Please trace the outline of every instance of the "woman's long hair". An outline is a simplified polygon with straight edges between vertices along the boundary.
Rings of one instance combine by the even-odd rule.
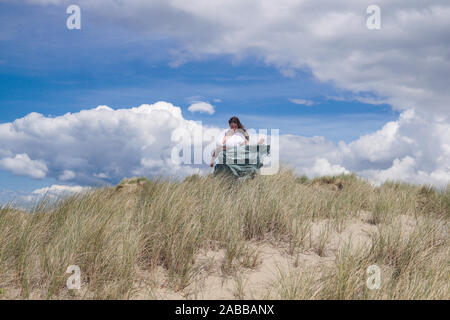
[[[240,128],[243,132],[245,136],[246,140],[249,140],[249,136],[245,128],[241,123],[238,117],[236,116],[234,116],[230,118],[228,122],[230,123],[228,124],[235,123],[238,127],[239,130]]]

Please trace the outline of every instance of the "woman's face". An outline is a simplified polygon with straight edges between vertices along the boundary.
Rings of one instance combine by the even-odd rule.
[[[229,122],[230,129],[235,130],[239,127],[238,126],[236,123],[232,122],[230,124]]]

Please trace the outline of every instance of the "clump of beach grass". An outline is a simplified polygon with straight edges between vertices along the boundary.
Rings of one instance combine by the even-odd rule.
[[[44,200],[28,211],[5,207],[0,210],[0,276],[1,298],[8,296],[8,292],[17,292],[14,298],[75,299],[133,299],[136,293],[135,284],[138,272],[151,272],[161,267],[167,276],[167,286],[176,293],[194,284],[201,269],[196,266],[196,256],[202,250],[223,250],[224,254],[219,271],[224,278],[236,274],[242,269],[256,269],[261,264],[257,248],[248,244],[252,242],[265,241],[287,248],[288,254],[297,255],[302,252],[311,252],[321,257],[331,255],[335,262],[332,266],[280,276],[278,298],[289,299],[449,299],[448,275],[449,267],[448,225],[450,214],[450,187],[441,190],[428,186],[420,186],[397,182],[389,182],[376,187],[352,174],[312,179],[296,176],[292,171],[283,169],[277,174],[270,176],[259,176],[237,184],[225,179],[211,176],[191,176],[180,182],[158,179],[136,178],[122,181],[118,186],[88,190],[50,204]],[[362,248],[343,247],[336,251],[328,251],[330,232],[341,233],[352,219],[358,219],[362,211],[369,213],[368,223],[378,228],[371,236],[370,245]],[[378,264],[384,273],[382,290],[370,291],[365,284],[367,266]],[[75,264],[81,268],[82,289],[75,294],[66,288],[67,267]],[[320,232],[318,242],[306,241],[312,237],[311,225],[326,221],[326,228]],[[407,216],[417,222],[410,231],[401,232],[401,216]],[[245,297],[244,288],[249,282],[237,277],[235,294],[237,298]]]

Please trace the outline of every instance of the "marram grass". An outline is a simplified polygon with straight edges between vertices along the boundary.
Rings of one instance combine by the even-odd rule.
[[[137,178],[123,181],[119,186],[96,189],[72,196],[53,203],[44,200],[28,212],[5,206],[0,212],[0,298],[41,299],[135,299],[137,272],[151,272],[161,267],[168,276],[168,288],[176,292],[195,284],[201,271],[195,263],[197,254],[202,250],[225,250],[220,272],[223,277],[235,276],[236,298],[243,298],[245,286],[249,284],[238,275],[241,269],[257,269],[260,263],[258,252],[250,243],[267,240],[284,248],[292,255],[307,251],[319,256],[331,257],[333,262],[320,268],[298,270],[288,274],[281,271],[272,291],[266,298],[295,299],[449,299],[449,266],[448,225],[450,214],[450,187],[440,191],[432,187],[390,182],[376,188],[354,175],[344,175],[311,179],[297,176],[287,169],[273,176],[261,176],[237,184],[231,180],[211,177],[191,176],[180,182]],[[357,218],[363,212],[367,214],[367,223],[376,227],[367,246],[354,248],[349,245],[335,250],[329,250],[330,231],[340,233],[351,219]],[[369,290],[365,283],[367,266],[378,264],[384,273],[383,286],[378,290]],[[80,265],[83,287],[80,294],[66,289],[67,269],[69,265]],[[408,232],[402,232],[401,219],[406,215],[418,223]],[[312,225],[322,222],[327,226],[319,232],[316,240],[312,240]]]

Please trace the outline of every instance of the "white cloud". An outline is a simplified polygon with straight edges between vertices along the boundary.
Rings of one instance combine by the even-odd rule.
[[[429,172],[447,166],[450,161],[450,127],[446,122],[432,116],[415,112],[412,109],[401,113],[399,120],[385,124],[382,129],[372,134],[363,136],[357,140],[345,146],[341,144],[342,151],[345,162],[352,165],[356,170],[361,170],[373,168],[379,168],[386,169],[393,165],[394,159],[402,159],[408,156],[414,159],[419,167],[424,169]]]
[[[358,139],[349,143],[341,141],[336,145],[320,137],[307,138],[289,135],[281,137],[281,152],[285,161],[291,164],[299,174],[305,174],[311,177],[334,171],[345,170],[353,172],[378,184],[388,180],[399,180],[420,184],[427,183],[439,186],[444,186],[450,182],[450,126],[444,121],[408,109],[402,113],[397,121],[393,121],[386,124],[378,131],[368,135],[362,136]]]
[[[289,101],[295,104],[310,106],[313,106],[315,103],[313,101],[309,100],[293,98],[289,99]]]
[[[450,74],[450,45],[448,41],[450,34],[450,5],[448,1],[438,0],[421,1],[417,0],[378,0],[377,5],[381,7],[382,30],[368,30],[366,26],[367,15],[366,10],[373,0],[349,0],[345,1],[325,0],[281,0],[277,1],[267,0],[256,1],[246,0],[219,0],[208,2],[201,0],[186,1],[182,0],[128,0],[125,6],[121,1],[107,0],[79,0],[80,6],[115,20],[116,24],[150,36],[156,34],[177,39],[181,47],[173,52],[174,65],[212,55],[231,55],[236,63],[246,57],[253,57],[275,66],[284,74],[292,76],[296,70],[310,70],[317,80],[331,81],[338,87],[354,92],[356,98],[361,93],[372,92],[375,96],[373,101],[385,100],[398,110],[414,109],[430,111],[448,115],[448,104],[450,93],[446,84]],[[52,3],[66,5],[64,0],[34,0],[31,2],[46,4]]]
[[[32,113],[13,122],[0,124],[0,155],[6,155],[0,162],[1,168],[16,174],[25,174],[34,178],[41,178],[45,176],[63,181],[69,180],[79,184],[97,184],[105,181],[114,182],[136,174],[150,175],[169,175],[180,176],[192,171],[191,168],[175,164],[171,160],[171,150],[178,142],[177,137],[173,136],[175,129],[191,131],[198,129],[199,125],[183,118],[180,108],[165,102],[159,102],[152,105],[143,105],[134,108],[114,110],[105,106],[55,117],[46,117],[37,113]]]
[[[93,176],[101,179],[107,179],[110,177],[105,173],[101,172],[99,173],[94,173]]]
[[[182,177],[189,174],[210,172],[206,166],[189,166],[172,161],[172,150],[185,136],[194,134],[204,137],[203,148],[223,130],[215,127],[201,127],[195,122],[184,119],[180,108],[166,102],[159,102],[151,105],[144,104],[136,108],[114,110],[106,106],[55,117],[45,117],[34,112],[11,123],[0,124],[0,154],[17,156],[4,157],[0,163],[2,168],[16,174],[26,174],[34,178],[48,177],[85,185],[99,184],[105,181],[115,183],[123,178],[140,175]],[[378,183],[390,179],[402,180],[417,183],[429,183],[442,186],[450,182],[450,127],[442,118],[426,115],[410,110],[402,113],[398,120],[386,124],[378,131],[348,143],[342,141],[336,144],[320,136],[308,137],[280,135],[280,161],[293,167],[298,174],[313,176],[353,172]],[[209,155],[212,150],[204,149],[204,154]]]
[[[444,169],[436,169],[430,173],[417,169],[418,167],[416,160],[409,156],[407,156],[402,159],[395,159],[392,166],[385,170],[368,170],[362,174],[372,178],[371,179],[375,185],[379,185],[386,181],[391,180],[391,181],[400,180],[415,183],[422,184],[424,183],[439,186],[446,186],[450,181],[450,168]]]
[[[26,208],[40,201],[45,198],[46,200],[53,201],[69,196],[79,193],[82,193],[90,190],[90,187],[79,186],[59,185],[53,185],[51,186],[37,189],[27,194],[22,193],[21,195],[17,194],[14,201],[12,201],[13,206]]]
[[[64,185],[51,185],[51,186],[38,189],[31,192],[18,191],[8,190],[0,190],[0,209],[2,205],[8,205],[14,207],[25,209],[35,204],[40,201],[44,198],[48,200],[53,201],[78,193],[82,193],[91,189],[90,187],[82,186],[74,185],[76,186]]]
[[[69,170],[64,170],[62,174],[58,177],[59,180],[64,181],[70,180],[76,177],[76,175],[73,171]]]
[[[352,92],[351,98],[375,104],[388,103],[398,110],[404,111],[399,120],[388,123],[378,131],[361,137],[353,142],[335,144],[320,137],[307,138],[287,135],[281,137],[282,160],[291,164],[298,172],[311,175],[323,167],[345,169],[377,181],[393,178],[422,183],[426,182],[443,185],[449,181],[450,145],[449,92],[447,83],[450,76],[450,4],[441,0],[420,1],[416,0],[380,0],[376,3],[381,7],[382,30],[371,31],[366,28],[366,8],[374,2],[370,0],[322,1],[309,0],[297,1],[289,0],[271,1],[219,0],[207,2],[200,0],[185,1],[181,0],[129,0],[125,4],[112,0],[80,1],[81,6],[114,19],[116,23],[146,34],[160,34],[179,40],[179,50],[174,52],[174,65],[212,55],[231,55],[236,63],[247,56],[259,59],[278,68],[284,75],[291,76],[297,70],[309,70],[319,81],[331,81],[338,88]],[[82,140],[82,147],[76,148],[71,142],[61,145],[63,159],[50,159],[33,149],[33,145],[11,129],[0,131],[9,146],[17,142],[17,147],[0,147],[0,156],[10,158],[25,152],[33,159],[46,162],[51,173],[72,170],[77,173],[77,178],[92,177],[92,172],[105,172],[113,178],[132,172],[161,172],[166,166],[161,164],[167,159],[166,149],[173,144],[166,138],[175,127],[184,125],[185,121],[182,117],[169,117],[174,125],[167,130],[154,120],[146,119],[156,127],[156,132],[150,132],[137,120],[124,120],[113,111],[97,110],[114,114],[110,120],[100,120],[101,126],[113,134],[105,138],[95,125],[84,119],[80,120],[80,129],[66,133],[66,139]],[[52,120],[32,114],[26,117],[28,122],[44,122],[51,132],[52,121],[62,126],[63,120]],[[146,149],[148,141],[158,141],[162,147],[153,152]],[[87,150],[87,154],[82,156],[65,149],[65,144],[76,150]],[[62,1],[34,0],[33,2],[66,4]],[[96,150],[86,144],[91,134]],[[118,132],[127,132],[126,138],[121,139]],[[126,123],[123,127],[116,126],[114,121]],[[129,116],[129,111],[121,111],[125,118]],[[105,154],[102,161],[96,152]],[[174,171],[183,169],[169,166]],[[119,151],[110,153],[111,147]],[[84,111],[90,116],[94,111]],[[144,145],[143,150],[138,147],[139,143]],[[317,163],[317,159],[327,159],[321,162]],[[15,128],[21,127],[19,120]]]
[[[315,176],[311,169],[316,165],[316,160],[319,158],[327,159],[328,163],[338,164],[342,162],[342,156],[337,146],[333,143],[325,139],[324,137],[316,136],[310,138],[292,135],[280,135],[280,158],[281,162],[290,166],[299,174],[311,177]]]
[[[23,175],[38,179],[46,176],[48,169],[44,161],[40,160],[31,160],[27,153],[16,154],[15,158],[7,157],[0,159],[0,168],[4,169],[18,175]]]
[[[196,102],[192,104],[191,104],[188,109],[190,112],[194,112],[207,113],[211,115],[214,114],[215,110],[214,111],[214,106],[206,102]]]
[[[339,165],[331,165],[328,161],[328,160],[323,158],[319,158],[317,159],[316,159],[315,163],[311,170],[314,176],[336,175],[349,173],[349,171]]]
[[[71,194],[84,192],[90,189],[89,187],[78,186],[58,185],[51,185],[53,186],[37,189],[32,192],[33,195],[42,196],[46,195],[49,196],[58,196]]]
[[[111,0],[79,0],[80,6],[113,19],[119,25],[147,35],[159,34],[179,40],[179,50],[173,52],[174,65],[214,55],[231,55],[236,63],[247,57],[261,60],[278,68],[284,75],[291,76],[298,70],[309,70],[317,80],[334,83],[336,87],[353,93],[350,98],[376,104],[386,103],[403,112],[399,120],[388,123],[380,130],[349,143],[334,144],[319,137],[307,138],[284,135],[284,159],[295,166],[297,171],[310,174],[317,158],[327,159],[330,166],[336,165],[376,180],[397,177],[412,181],[444,184],[448,181],[450,122],[448,80],[450,76],[450,4],[442,0],[380,0],[376,2],[381,8],[382,30],[372,31],[366,28],[366,8],[374,2],[370,0],[336,1],[332,0],[272,1],[219,0],[207,2],[200,0],[156,0],[152,1],[130,0],[125,3]],[[122,111],[120,118],[115,111],[102,110],[89,111],[55,120],[32,114],[16,121],[14,127],[0,129],[0,135],[5,138],[9,147],[0,147],[0,156],[9,158],[25,152],[34,160],[45,161],[51,175],[69,169],[77,173],[77,179],[92,177],[92,168],[114,177],[145,168],[146,172],[159,172],[164,169],[149,170],[146,165],[167,157],[165,147],[156,147],[153,153],[144,148],[153,141],[163,146],[171,145],[167,138],[172,129],[185,123],[181,116],[167,116],[167,126],[160,126],[158,118],[138,120],[128,111]],[[55,160],[40,154],[26,138],[33,134],[32,121],[45,124],[41,134],[47,139],[48,132],[63,131],[53,144],[63,151]],[[98,119],[101,129],[97,129],[96,122],[83,119],[88,115],[97,119],[101,112],[109,112],[115,116]],[[53,3],[66,4],[64,0],[33,0],[34,3]],[[18,135],[23,122],[27,123],[28,134]],[[74,146],[70,139],[81,140],[81,147]],[[78,130],[64,129],[64,122],[69,127],[79,126]],[[104,130],[110,130],[111,135],[103,138]],[[124,132],[126,127],[126,139],[121,138],[119,132]],[[152,123],[150,130],[141,121]],[[74,152],[87,149],[87,155]],[[103,161],[96,154],[105,152]],[[90,138],[97,151],[87,143]],[[78,126],[71,118],[80,118]],[[65,150],[67,144],[76,151]],[[138,148],[139,143],[145,145],[143,150]],[[178,167],[169,167],[177,172]],[[14,141],[18,147],[11,147]]]

